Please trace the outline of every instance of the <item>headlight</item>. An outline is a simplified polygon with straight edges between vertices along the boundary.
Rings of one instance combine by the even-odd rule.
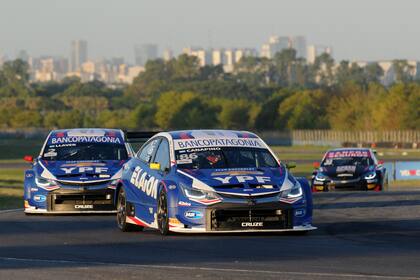
[[[118,184],[119,180],[120,179],[116,179],[112,181],[111,181],[110,185],[115,186]]]
[[[315,180],[320,181],[322,182],[326,180],[327,177],[325,175],[321,173],[317,173],[315,177]]]
[[[370,172],[366,174],[364,178],[367,180],[370,180],[375,178],[376,176],[376,172]]]
[[[208,200],[217,199],[219,198],[216,193],[204,191],[196,188],[191,187],[181,182],[180,183],[179,185],[186,197],[190,198],[188,199],[199,200]]]
[[[297,180],[296,182],[293,186],[293,187],[283,192],[281,196],[284,198],[297,198],[302,196],[303,195],[303,191],[301,186],[299,182]]]
[[[42,188],[48,187],[55,186],[57,185],[55,181],[54,180],[46,179],[45,179],[41,177],[35,177],[35,179],[36,185]]]

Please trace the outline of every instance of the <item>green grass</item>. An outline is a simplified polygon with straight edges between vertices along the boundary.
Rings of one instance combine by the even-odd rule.
[[[44,139],[40,138],[33,139],[15,138],[0,138],[0,160],[7,159],[7,160],[14,159],[22,159],[26,155],[35,155],[39,154],[39,152],[43,144]]]
[[[0,169],[0,209],[8,209],[19,208],[23,207],[23,181],[24,177],[23,173],[24,169]]]
[[[272,150],[276,153],[280,160],[285,161],[303,160],[312,161],[320,161],[324,155],[326,151],[333,147],[313,146],[293,146],[289,147],[279,146],[272,146]],[[380,149],[376,149],[377,153],[377,158],[381,160],[388,161],[393,161],[400,160],[398,161],[409,160],[420,160],[420,149]]]

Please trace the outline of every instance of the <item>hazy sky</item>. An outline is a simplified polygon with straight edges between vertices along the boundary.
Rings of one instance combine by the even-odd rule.
[[[332,45],[336,59],[354,59],[367,60],[404,58],[420,60],[420,1],[415,0],[254,0],[76,0],[0,0],[0,52],[14,58],[19,49],[26,49],[30,55],[69,55],[70,40],[79,38],[88,40],[90,57],[95,58],[115,56],[122,56],[133,60],[133,45],[144,43],[157,43],[161,50],[166,47],[171,47],[178,52],[182,47],[191,45],[219,47],[260,47],[267,39],[270,34],[287,35],[305,35],[308,43]]]

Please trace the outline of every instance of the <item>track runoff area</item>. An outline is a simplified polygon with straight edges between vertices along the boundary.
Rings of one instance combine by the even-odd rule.
[[[61,279],[138,279],[142,278],[159,279],[253,279],[257,277],[267,279],[420,279],[420,190],[411,188],[406,190],[396,189],[386,192],[344,192],[314,193],[314,224],[318,229],[305,235],[287,234],[230,234],[186,235],[178,234],[162,237],[158,231],[148,230],[142,232],[122,233],[116,228],[114,215],[64,216],[25,216],[21,209],[0,212],[0,279],[55,279],[59,274]]]

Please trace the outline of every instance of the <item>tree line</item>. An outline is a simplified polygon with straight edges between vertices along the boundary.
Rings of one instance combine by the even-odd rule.
[[[222,65],[201,67],[197,57],[182,55],[169,61],[159,59],[148,61],[143,72],[138,75],[131,85],[108,86],[99,81],[83,83],[77,77],[69,77],[59,82],[36,83],[30,81],[28,64],[20,60],[6,62],[0,70],[0,128],[29,128],[114,127],[129,129],[165,129],[220,128],[260,130],[316,129],[361,130],[420,129],[420,82],[413,78],[411,66],[404,60],[393,60],[396,82],[387,88],[379,82],[384,73],[380,66],[374,63],[361,67],[354,63],[342,61],[337,64],[328,54],[319,55],[313,64],[307,64],[304,59],[296,57],[296,50],[288,49],[274,55],[273,59],[254,57],[244,57],[234,67],[233,73],[226,73]]]

